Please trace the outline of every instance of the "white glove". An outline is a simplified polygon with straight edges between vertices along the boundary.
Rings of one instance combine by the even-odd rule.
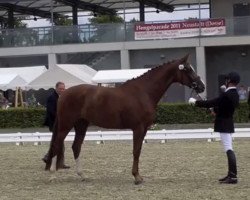
[[[191,97],[188,101],[189,104],[191,105],[195,105],[195,103],[197,100],[196,99]]]
[[[225,92],[226,88],[226,87],[227,86],[224,85],[220,86],[221,91],[224,92]]]

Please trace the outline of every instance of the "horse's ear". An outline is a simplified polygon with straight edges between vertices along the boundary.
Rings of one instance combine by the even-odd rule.
[[[180,63],[186,63],[189,56],[189,54],[185,55],[182,59],[181,57]]]

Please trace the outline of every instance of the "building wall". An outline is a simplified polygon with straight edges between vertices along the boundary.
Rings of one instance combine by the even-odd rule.
[[[211,0],[211,18],[229,17],[233,17],[233,4],[240,3],[250,3],[250,0]]]
[[[110,51],[100,52],[96,51],[98,52],[86,52],[82,53],[62,54],[58,54],[57,56],[57,60],[59,64],[85,64],[91,67],[96,70],[115,69],[121,69],[120,52],[118,51]]]
[[[208,84],[207,90],[208,98],[212,98],[218,95],[219,93],[219,80],[218,82],[219,75],[227,74],[231,71],[235,71],[239,73],[241,77],[241,82],[240,84],[244,85],[246,87],[250,87],[250,81],[249,77],[250,73],[250,47],[249,45],[247,46],[238,46],[216,47],[207,47],[206,50],[206,58],[207,80],[207,86]]]
[[[139,68],[145,68],[145,66],[149,65],[156,65],[161,64],[165,62],[170,61],[174,59],[178,59],[185,56],[186,54],[190,54],[189,59],[190,62],[195,66],[196,63],[195,48],[175,48],[167,49],[169,48],[164,48],[162,49],[150,49],[134,50],[130,50],[130,64],[132,69]]]
[[[96,62],[91,66],[96,70],[104,70],[117,69],[121,69],[121,65],[120,52],[118,51],[110,51],[112,52],[107,52],[100,57],[99,60],[97,58],[97,62]]]

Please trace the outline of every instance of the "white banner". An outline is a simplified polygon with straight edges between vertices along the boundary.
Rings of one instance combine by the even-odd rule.
[[[135,27],[135,40],[159,39],[177,38],[192,37],[198,36],[200,35],[204,36],[213,35],[221,35],[226,34],[225,20],[223,19],[210,19],[212,20],[196,21],[190,21],[171,23],[148,24],[136,24]]]

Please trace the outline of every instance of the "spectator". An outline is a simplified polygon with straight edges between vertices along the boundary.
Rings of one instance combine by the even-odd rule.
[[[65,84],[62,82],[57,82],[55,88],[55,89],[52,94],[48,97],[46,107],[46,115],[44,125],[48,126],[50,131],[53,132],[54,124],[56,118],[57,104],[58,99],[60,95],[64,92],[65,88]],[[59,168],[63,168],[64,169],[70,168],[70,167],[64,164],[64,151],[65,149],[63,145],[63,154],[62,163],[59,164]],[[48,160],[48,152],[42,159],[46,164]]]
[[[1,92],[0,95],[0,106],[2,109],[6,109],[10,106],[8,106],[8,101]]]
[[[239,88],[238,92],[239,96],[239,100],[242,101],[246,100],[247,98],[247,92],[244,86],[242,84]]]
[[[36,107],[38,104],[36,98],[34,94],[32,94],[30,98],[27,99],[28,106],[31,107]]]

